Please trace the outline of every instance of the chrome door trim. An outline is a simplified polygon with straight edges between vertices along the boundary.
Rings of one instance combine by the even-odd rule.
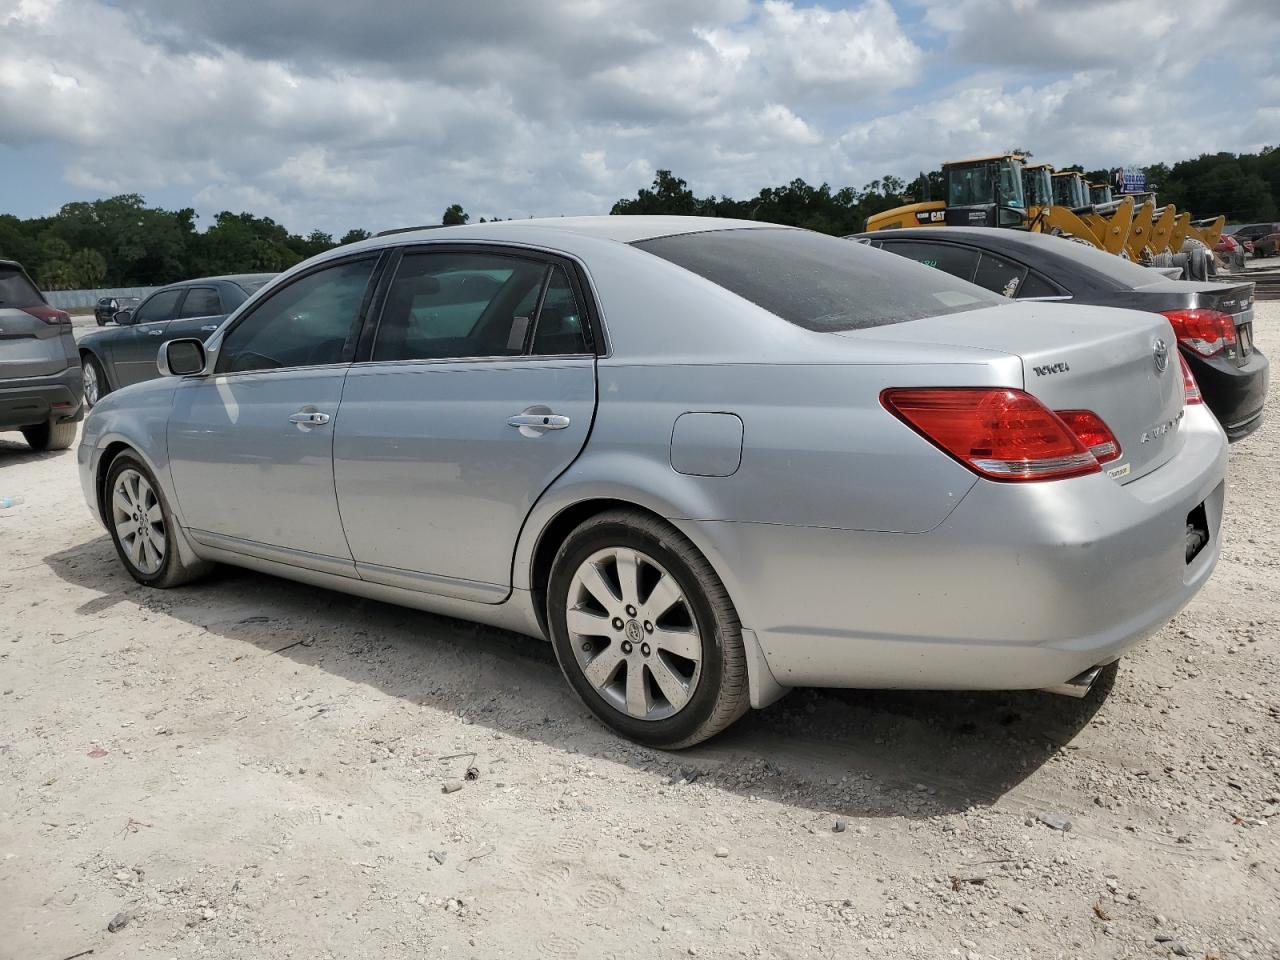
[[[285,565],[353,579],[359,579],[353,560],[336,558],[291,548],[276,546],[194,528],[186,528],[186,532],[191,539],[203,546],[224,550],[233,554],[258,558]]]

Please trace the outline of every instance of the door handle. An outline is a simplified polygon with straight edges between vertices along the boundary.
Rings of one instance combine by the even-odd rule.
[[[322,425],[328,423],[331,419],[330,415],[319,412],[299,412],[289,416],[288,419],[291,423],[307,425]]]
[[[547,413],[548,414],[522,414],[509,417],[506,422],[510,426],[518,428],[532,428],[536,430],[557,430],[567,428],[570,424],[570,418],[566,416]]]
[[[149,330],[146,335],[153,336],[159,336],[163,335],[163,330]]]
[[[218,328],[218,324],[208,324],[200,327],[200,331],[214,331]]]

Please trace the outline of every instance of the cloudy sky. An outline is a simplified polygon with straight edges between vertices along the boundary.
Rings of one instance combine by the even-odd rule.
[[[222,208],[270,215],[297,232],[435,222],[446,205],[460,201],[473,217],[601,213],[669,167],[701,193],[744,195],[796,177],[856,187],[888,172],[907,178],[944,160],[1020,145],[1059,165],[1117,166],[1280,143],[1280,0],[862,0],[824,4],[763,0],[0,0],[0,212],[40,216],[68,201],[137,191],[155,205],[196,207],[205,225]]]

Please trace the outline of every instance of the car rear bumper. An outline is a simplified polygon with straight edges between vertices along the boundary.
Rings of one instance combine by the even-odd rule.
[[[1015,689],[1047,687],[1064,682],[1092,666],[1112,660],[1165,625],[1207,580],[1218,558],[1226,457],[1224,435],[1208,412],[1198,406],[1187,409],[1180,453],[1158,469],[1124,486],[1102,474],[1050,483],[1007,484],[980,481],[940,526],[924,534],[891,534],[746,523],[698,523],[690,535],[708,538],[726,562],[719,564],[744,626],[754,630],[772,674],[784,686],[885,687],[937,689]],[[1210,541],[1190,563],[1185,560],[1188,516],[1203,503]]]
[[[42,377],[0,380],[0,430],[12,430],[41,424],[50,420],[77,421],[83,418],[83,382],[80,367],[73,366],[59,373]]]
[[[1234,442],[1250,434],[1261,425],[1269,380],[1269,361],[1256,347],[1244,366],[1236,366],[1233,361],[1215,358],[1209,359],[1183,351],[1201,390],[1205,402],[1221,425],[1230,442]]]

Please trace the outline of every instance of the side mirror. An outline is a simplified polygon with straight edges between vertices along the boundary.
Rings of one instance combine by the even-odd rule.
[[[133,322],[133,311],[129,309],[124,309],[115,313],[112,320],[119,325],[131,325]]]
[[[157,367],[163,376],[188,376],[200,374],[204,371],[207,361],[204,345],[199,339],[185,338],[166,342],[161,348],[157,360]]]

